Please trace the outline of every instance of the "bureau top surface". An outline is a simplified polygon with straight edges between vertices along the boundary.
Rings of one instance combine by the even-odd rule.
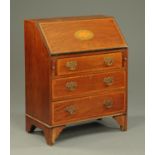
[[[38,26],[37,27],[42,35],[45,43],[51,55],[74,53],[82,52],[103,50],[108,49],[123,48],[127,47],[127,45],[124,38],[121,33],[119,28],[114,18],[113,17],[97,16],[90,16],[88,17],[82,17],[62,18],[40,19],[34,20]]]

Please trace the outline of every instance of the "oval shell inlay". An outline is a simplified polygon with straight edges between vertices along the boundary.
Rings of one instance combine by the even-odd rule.
[[[93,38],[94,36],[93,32],[92,32],[88,30],[80,30],[76,31],[74,35],[75,37],[76,38],[80,40],[89,40]]]

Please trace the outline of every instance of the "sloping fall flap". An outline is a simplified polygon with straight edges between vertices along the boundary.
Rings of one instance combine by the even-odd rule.
[[[110,49],[127,47],[127,45],[114,19],[115,18],[110,17],[109,18],[87,19],[87,18],[83,20],[78,20],[78,18],[75,20],[68,20],[62,21],[64,20],[52,21],[41,21],[39,22],[39,26],[43,35],[49,50],[52,55],[57,54],[73,53],[85,51],[99,50]]]

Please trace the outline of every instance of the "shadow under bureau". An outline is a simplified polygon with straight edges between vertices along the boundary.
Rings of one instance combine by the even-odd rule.
[[[122,35],[114,18],[113,17],[99,16],[88,16],[84,17],[69,17],[61,18],[25,20],[24,24],[25,28],[25,62],[26,94],[26,132],[33,132],[36,127],[41,128],[48,144],[54,144],[54,142],[66,125],[83,121],[100,119],[106,116],[112,116],[118,123],[122,131],[127,130],[127,70],[128,50],[127,45]]]

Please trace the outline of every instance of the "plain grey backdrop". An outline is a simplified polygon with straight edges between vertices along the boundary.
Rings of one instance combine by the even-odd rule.
[[[145,54],[144,50],[145,38],[144,34],[145,24],[145,0],[69,0],[11,0],[11,155],[28,155],[26,154],[50,155],[57,154],[68,155],[72,154],[77,155],[81,154],[98,155],[104,154],[107,155],[144,155],[144,126],[145,122],[144,111],[145,107],[144,98],[144,76],[145,72],[144,68]],[[24,19],[31,18],[57,17],[62,16],[97,15],[95,14],[102,14],[115,16],[124,35],[129,46],[129,94],[128,102],[129,126],[127,132],[120,132],[116,123],[112,119],[108,118],[103,119],[102,123],[100,124],[96,122],[84,125],[74,126],[67,129],[60,136],[55,145],[51,147],[46,145],[43,134],[40,130],[33,134],[27,134],[25,131],[25,120],[24,116],[25,108],[24,106],[25,102],[24,59],[24,31],[23,26]]]

